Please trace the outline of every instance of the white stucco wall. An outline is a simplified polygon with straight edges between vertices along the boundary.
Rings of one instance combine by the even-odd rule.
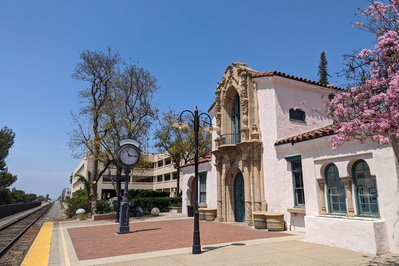
[[[211,167],[214,163],[214,158],[212,158],[212,161],[199,164],[198,173],[207,172],[206,187],[206,202],[208,208],[217,208],[217,202],[216,189],[217,189],[216,171],[215,167]],[[182,213],[187,214],[187,205],[189,201],[189,196],[187,193],[189,186],[190,178],[194,178],[194,165],[190,165],[182,169],[182,192],[183,190],[182,199]]]
[[[305,225],[308,241],[348,248],[350,248],[342,243],[351,243],[351,249],[372,253],[380,253],[388,251],[399,252],[399,201],[392,199],[397,199],[399,192],[399,184],[394,155],[391,147],[371,142],[363,144],[354,141],[341,146],[333,151],[327,137],[315,139],[294,144],[286,144],[276,147],[277,153],[277,158],[282,158],[286,155],[295,153],[301,155],[302,159],[303,177],[305,193],[306,209]],[[340,177],[350,176],[353,163],[360,159],[364,160],[369,166],[371,174],[376,176],[380,218],[368,218],[370,222],[366,223],[360,219],[355,219],[348,217],[332,218],[328,216],[320,216],[319,187],[316,178],[324,178],[324,169],[329,163],[333,163],[337,166]],[[319,230],[325,227],[323,218],[330,219],[325,221],[335,225],[323,234],[318,234]],[[356,193],[352,184],[352,201],[357,214]],[[357,245],[355,240],[357,234],[362,235],[362,241]],[[342,231],[337,232],[335,226],[342,226]],[[319,217],[319,219],[312,219],[308,217]],[[375,251],[370,251],[373,246]],[[385,226],[380,225],[382,221]]]
[[[285,213],[284,218],[287,224],[287,228],[290,228],[291,217],[286,208],[294,208],[294,202],[292,186],[292,175],[289,171],[287,161],[283,158],[278,158],[274,146],[274,144],[278,138],[278,128],[280,125],[279,119],[283,119],[281,113],[277,116],[277,110],[281,109],[278,105],[276,94],[276,86],[275,82],[276,77],[256,78],[259,112],[259,119],[261,135],[263,147],[263,169],[264,183],[265,199],[268,206],[268,211],[274,212]],[[295,225],[295,230],[300,230],[304,228],[303,216],[296,216],[294,221]]]
[[[277,139],[280,139],[295,135],[331,124],[331,120],[327,118],[324,105],[328,99],[328,95],[332,92],[331,90],[323,87],[276,76],[277,77],[273,77],[273,86],[275,93],[276,102],[275,103],[276,126],[277,132]],[[289,117],[289,109],[298,108],[304,111],[306,114],[305,122],[301,122],[291,121]]]
[[[387,237],[387,229],[385,221],[381,220],[370,220],[352,219],[332,218],[326,217],[306,216],[306,226],[312,229],[306,231],[306,238],[309,242],[344,248],[352,250],[374,254],[380,254],[389,252],[389,245]]]
[[[353,142],[342,145],[336,150],[332,150],[328,137],[320,138],[291,145],[287,144],[275,147],[276,140],[295,135],[330,124],[327,118],[314,110],[322,107],[328,93],[327,89],[308,90],[315,86],[278,77],[266,77],[256,79],[259,108],[260,127],[263,145],[263,168],[265,197],[269,211],[283,213],[288,228],[299,230],[306,230],[310,241],[348,248],[344,243],[351,243],[352,249],[371,253],[392,252],[399,252],[399,201],[392,199],[397,199],[399,192],[399,182],[393,153],[391,148],[370,142],[363,144]],[[308,221],[307,217],[318,217],[320,214],[319,187],[316,179],[323,177],[324,166],[333,161],[337,166],[341,177],[351,176],[352,165],[358,158],[366,161],[370,168],[371,174],[376,176],[377,183],[380,218],[373,218],[367,223],[358,219],[352,219],[348,222],[345,217],[339,220],[327,216],[332,222],[337,221],[337,225],[342,226],[342,232],[336,235],[326,234],[319,234],[320,227],[326,229],[322,224],[323,219],[313,219]],[[306,216],[298,214],[294,216],[287,212],[288,208],[294,207],[293,182],[290,164],[284,157],[295,154],[301,154],[306,207]],[[288,110],[296,105],[306,112],[306,124],[294,123],[290,122]],[[356,234],[362,234],[362,243],[356,246]],[[352,200],[356,209],[356,193],[352,190]],[[345,234],[344,230],[351,230],[353,234]],[[305,102],[306,109],[299,104]],[[317,240],[314,236],[318,236],[322,240]],[[334,234],[334,230],[328,229]],[[365,234],[360,233],[363,229]]]

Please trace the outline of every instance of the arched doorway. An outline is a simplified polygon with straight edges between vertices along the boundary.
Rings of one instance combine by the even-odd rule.
[[[195,182],[197,182],[197,178],[196,180],[194,176],[192,176],[188,179],[187,184],[186,199],[187,209],[187,213],[189,217],[193,217],[194,206],[196,201],[196,197],[195,196],[197,195],[196,190]]]
[[[245,203],[244,186],[244,182],[242,173],[238,173],[235,178],[234,183],[234,201],[235,205],[234,212],[235,221],[238,222],[244,222],[245,220]]]

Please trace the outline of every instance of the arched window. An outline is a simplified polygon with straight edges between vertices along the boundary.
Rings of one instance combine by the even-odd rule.
[[[359,160],[354,163],[352,171],[352,175],[354,183],[358,210],[358,215],[371,216],[379,216],[378,199],[377,189],[375,179],[371,176],[369,167],[367,163],[363,160]]]
[[[206,182],[207,172],[201,172],[203,173],[199,173],[199,202],[202,203],[206,203]]]
[[[232,143],[240,143],[240,98],[238,94],[238,92],[235,96],[232,106],[231,117],[231,126],[232,132],[231,130],[232,136]]]
[[[306,116],[304,111],[300,109],[296,108],[292,108],[290,109],[289,110],[289,114],[290,120],[295,121],[305,122],[306,120]]]
[[[344,186],[343,182],[339,176],[338,169],[335,164],[331,163],[326,167],[325,172],[325,176],[327,187],[327,194],[329,209],[329,213],[346,213],[346,199]]]

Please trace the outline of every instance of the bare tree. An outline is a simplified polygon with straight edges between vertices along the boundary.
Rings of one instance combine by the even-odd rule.
[[[121,59],[118,53],[108,49],[107,53],[92,51],[83,51],[80,56],[81,61],[76,67],[72,77],[77,80],[83,81],[87,83],[88,87],[79,92],[82,106],[78,114],[73,115],[73,120],[76,128],[72,131],[70,146],[75,152],[80,150],[80,155],[84,154],[93,160],[93,166],[88,177],[88,181],[90,185],[90,205],[92,213],[96,213],[97,187],[97,182],[107,167],[105,167],[99,173],[99,161],[104,161],[104,153],[102,153],[101,144],[103,140],[107,135],[107,128],[103,121],[104,113],[107,100],[115,79]]]
[[[158,88],[156,80],[148,71],[133,64],[130,64],[124,68],[115,80],[115,84],[111,91],[106,105],[105,118],[105,123],[109,129],[107,137],[102,141],[102,145],[108,156],[109,162],[117,166],[117,173],[116,188],[118,201],[121,197],[121,177],[122,169],[118,166],[114,152],[118,147],[120,140],[128,136],[138,141],[142,144],[146,142],[153,121],[157,119],[158,113],[158,109],[152,103],[153,98]],[[140,165],[147,165],[141,162],[145,159],[141,156]]]
[[[107,53],[84,51],[81,55],[82,62],[78,64],[73,75],[75,79],[87,82],[90,87],[78,92],[83,105],[79,113],[72,116],[75,127],[71,135],[70,146],[77,157],[87,156],[94,162],[88,177],[90,185],[90,202],[92,213],[96,213],[97,183],[111,164],[118,166],[115,153],[121,139],[128,136],[140,141],[146,140],[149,131],[153,120],[157,118],[158,109],[152,105],[153,97],[157,89],[156,79],[147,71],[133,64],[125,65],[118,53],[108,49]],[[117,168],[117,176],[120,177],[121,169]],[[117,189],[118,194],[121,189]]]

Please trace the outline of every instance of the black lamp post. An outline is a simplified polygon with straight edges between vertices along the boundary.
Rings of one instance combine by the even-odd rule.
[[[199,165],[198,151],[199,147],[198,142],[198,136],[200,125],[200,118],[203,117],[210,121],[202,120],[203,124],[208,124],[210,128],[212,125],[212,119],[208,114],[204,113],[199,114],[197,107],[195,107],[194,113],[189,110],[185,110],[180,113],[179,122],[174,124],[174,126],[180,129],[188,126],[187,124],[183,123],[182,118],[184,114],[186,114],[193,117],[190,121],[194,130],[195,158],[195,189],[194,214],[194,226],[193,239],[192,254],[201,254],[200,233],[199,222],[198,199],[198,163]]]

